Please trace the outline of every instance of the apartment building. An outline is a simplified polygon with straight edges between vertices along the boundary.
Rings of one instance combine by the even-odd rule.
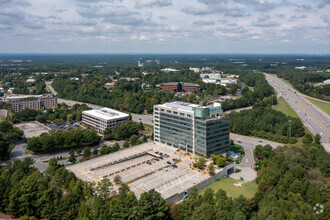
[[[199,155],[208,157],[212,154],[219,154],[229,149],[229,118],[221,116],[222,112],[221,103],[215,103],[209,106],[202,106],[195,104],[175,101],[157,105],[154,106],[154,112],[153,116],[154,122],[154,141],[160,143],[169,145],[185,151]]]
[[[124,113],[108,108],[104,108],[97,110],[98,109],[83,111],[82,114],[82,123],[93,128],[103,133],[106,128],[110,128],[113,129],[117,124],[129,121],[129,114]]]
[[[11,102],[12,107],[15,112],[19,112],[27,108],[30,109],[38,110],[42,110],[54,107],[57,103],[57,98],[55,97],[42,97],[38,98],[29,98],[25,99],[13,98],[9,99],[10,104]]]

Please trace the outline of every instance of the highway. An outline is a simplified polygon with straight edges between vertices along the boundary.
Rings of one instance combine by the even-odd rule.
[[[265,73],[266,78],[268,82],[276,91],[278,95],[283,97],[300,118],[307,129],[314,135],[319,134],[321,137],[321,142],[325,149],[329,154],[330,150],[330,117],[324,112],[315,106],[307,100],[300,94],[294,89],[289,86],[276,77]]]

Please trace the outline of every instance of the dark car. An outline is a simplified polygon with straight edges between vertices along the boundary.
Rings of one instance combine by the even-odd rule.
[[[173,164],[169,161],[167,161],[167,164]]]
[[[172,166],[173,168],[177,168],[178,166],[174,164]]]

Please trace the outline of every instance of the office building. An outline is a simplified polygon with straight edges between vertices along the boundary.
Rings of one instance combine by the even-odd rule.
[[[0,97],[4,96],[4,88],[0,88]]]
[[[82,123],[91,127],[98,131],[103,132],[107,128],[113,129],[117,124],[129,121],[129,114],[124,113],[108,108],[103,108],[99,110],[91,110],[83,111],[82,114]]]
[[[30,109],[39,110],[43,110],[54,107],[57,103],[57,98],[55,97],[41,97],[39,98],[29,98],[25,99],[13,98],[8,99],[11,104],[13,109],[15,112],[19,112],[27,108]]]
[[[219,154],[229,149],[229,118],[221,116],[222,112],[221,103],[215,103],[209,106],[203,106],[182,102],[175,101],[157,105],[154,106],[154,113],[153,117],[154,121],[154,141],[160,143],[175,147],[182,150],[199,155],[208,157],[212,154]]]
[[[162,90],[170,91],[175,92],[192,92],[196,91],[200,89],[200,86],[198,84],[188,83],[174,82],[171,82],[167,83],[161,83],[161,85],[160,86]]]

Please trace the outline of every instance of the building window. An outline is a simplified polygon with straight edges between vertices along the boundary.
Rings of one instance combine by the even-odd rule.
[[[191,115],[189,114],[187,114],[187,117],[191,117]]]
[[[184,113],[180,113],[181,117],[182,116],[186,115]]]
[[[173,111],[173,113],[177,115],[178,113],[179,112]]]
[[[169,110],[167,110],[167,113],[171,113],[171,111]]]
[[[159,111],[159,109],[157,108],[154,109],[157,111]]]
[[[160,110],[163,112],[166,110],[162,109]]]

